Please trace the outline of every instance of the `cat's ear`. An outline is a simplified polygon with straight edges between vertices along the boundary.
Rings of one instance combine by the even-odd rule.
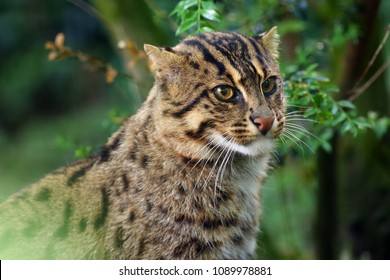
[[[152,67],[153,71],[158,72],[159,72],[165,69],[171,69],[177,67],[179,67],[181,62],[181,58],[176,54],[175,54],[173,50],[169,48],[160,48],[152,45],[146,44],[145,43],[144,48],[144,49],[149,58],[152,63]]]
[[[256,40],[262,44],[263,44],[264,48],[268,51],[275,60],[277,60],[279,56],[279,50],[280,40],[279,35],[277,31],[277,27],[275,26],[274,26],[267,32],[262,33],[256,36],[255,37]]]

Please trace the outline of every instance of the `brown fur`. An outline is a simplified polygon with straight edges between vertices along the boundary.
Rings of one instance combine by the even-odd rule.
[[[210,33],[188,38],[173,48],[161,49],[146,44],[145,49],[153,64],[156,80],[147,100],[135,115],[127,119],[121,128],[111,137],[98,156],[75,163],[48,175],[35,184],[10,198],[0,205],[0,258],[65,259],[247,259],[253,256],[259,224],[260,206],[259,188],[266,172],[274,140],[281,134],[284,124],[284,98],[281,79],[276,61],[278,44],[276,30],[252,38],[234,33]],[[220,85],[233,87],[237,94],[234,100],[222,101],[215,97],[214,89]],[[273,76],[277,89],[267,97],[262,91],[262,82]],[[266,118],[270,130],[260,132],[258,125],[252,120]],[[275,117],[271,127],[268,120]]]

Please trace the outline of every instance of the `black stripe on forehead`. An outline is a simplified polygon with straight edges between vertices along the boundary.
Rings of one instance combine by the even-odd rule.
[[[260,77],[260,81],[263,78],[265,79],[269,74],[268,73],[268,69],[269,69],[268,65],[265,61],[269,62],[268,56],[263,52],[253,37],[246,37],[248,41],[252,46],[256,53],[256,55],[255,57],[259,63],[262,68],[263,73],[263,77],[262,77]],[[264,59],[265,57],[265,60]]]
[[[256,57],[258,61],[261,65],[266,65],[266,63],[264,61],[264,54],[260,49],[259,45],[257,43],[254,38],[248,37],[248,40],[254,49],[256,53]]]
[[[199,34],[198,37],[200,38],[211,47],[212,47],[217,51],[220,53],[228,60],[232,67],[234,67],[240,74],[242,77],[242,67],[240,67],[240,63],[234,58],[236,57],[232,55],[232,52],[236,52],[237,46],[235,46],[235,50],[232,50],[232,43],[227,40],[226,36],[214,36],[210,38],[209,38],[204,34]]]
[[[248,45],[238,33],[231,33],[232,37],[233,35],[234,40],[238,41],[240,43],[242,52],[242,56],[247,58],[249,57],[248,54],[249,53],[248,49]],[[245,36],[244,38],[246,39]]]
[[[252,44],[249,38],[238,33],[232,33],[226,33],[231,36],[223,39],[225,48],[229,49],[232,43],[236,43],[240,46],[240,50],[239,57],[241,60],[239,63],[240,67],[242,70],[240,74],[243,78],[252,76],[251,79],[258,84],[261,84],[262,78],[262,73],[259,73],[253,63],[254,57],[250,53],[249,48]],[[232,51],[238,53],[239,49],[234,47]],[[264,67],[263,61],[264,60],[260,60],[260,65]],[[259,49],[255,50],[255,52],[259,51]],[[262,59],[261,55],[259,59]],[[249,69],[250,73],[247,73]],[[239,67],[234,67],[237,69]]]
[[[252,62],[253,58],[249,53],[247,40],[245,36],[240,37],[240,34],[231,32],[233,33],[212,33],[200,34],[196,36],[211,48],[220,53],[223,57],[227,59],[232,67],[235,68],[242,78],[245,78],[249,76],[252,76],[252,79],[257,83],[261,83],[262,78],[260,74],[254,66]],[[225,73],[233,84],[235,84],[230,73]],[[253,75],[248,74],[248,69],[252,74]]]
[[[252,44],[251,40],[249,38],[237,33],[234,33],[236,39],[240,42],[243,47],[242,52],[243,50],[243,55],[246,59],[246,61],[254,76],[254,78],[258,84],[261,84],[262,78],[263,78],[261,73],[259,73],[255,66],[254,66],[252,62],[254,58],[252,58],[254,57],[249,55],[249,47],[248,43]],[[260,65],[263,66],[265,65],[259,60]],[[265,67],[262,67],[264,72],[265,74]],[[255,50],[257,54],[257,50],[255,48]]]
[[[244,41],[243,41],[234,33],[216,33],[218,34],[209,33],[208,36],[204,34],[197,35],[204,41],[214,48],[227,58],[228,58],[232,65],[233,66],[237,64],[236,58],[240,59],[245,58],[243,59],[248,59],[248,50],[247,46]]]
[[[184,44],[189,46],[193,46],[195,47],[202,53],[205,60],[206,61],[214,65],[218,70],[218,74],[221,75],[225,73],[226,71],[226,69],[223,63],[219,62],[210,52],[206,46],[200,41],[196,39],[188,39],[183,41]]]

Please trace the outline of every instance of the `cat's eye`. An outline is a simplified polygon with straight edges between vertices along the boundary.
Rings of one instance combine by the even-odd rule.
[[[229,101],[233,99],[236,95],[236,93],[234,89],[232,87],[223,85],[224,86],[218,86],[214,88],[214,93],[217,99],[221,101]]]
[[[262,87],[262,91],[264,95],[269,95],[273,94],[276,90],[277,89],[277,85],[275,77],[271,77],[269,78],[263,82]]]

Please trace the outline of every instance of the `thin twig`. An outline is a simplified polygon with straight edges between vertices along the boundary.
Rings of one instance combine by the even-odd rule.
[[[354,88],[357,88],[358,84],[362,81],[365,76],[370,68],[371,68],[380,52],[385,44],[387,40],[390,33],[390,25],[389,27],[388,25],[387,30],[380,44],[374,54],[372,58],[368,64],[366,68],[360,77],[357,81]]]
[[[349,97],[348,100],[351,101],[355,100],[357,98],[363,93],[364,93],[367,88],[376,80],[380,77],[390,64],[390,59],[389,59],[373,74],[371,78],[364,83],[361,87],[357,88],[354,90],[354,94]]]
[[[116,70],[109,64],[95,57],[77,50],[75,50],[64,45],[65,37],[63,33],[60,33],[56,35],[54,42],[50,41],[46,42],[45,47],[47,49],[50,51],[48,57],[49,60],[58,60],[68,58],[72,58],[92,67],[93,70],[100,71],[104,71],[106,75],[106,79],[107,83],[112,83],[118,75],[132,79],[134,78],[130,75]]]
[[[378,78],[377,74],[380,73],[381,75],[388,65],[387,62],[383,64],[381,68],[362,86],[360,88],[359,85],[364,78],[367,74],[369,70],[372,66],[377,58],[380,52],[383,48],[387,41],[390,34],[390,25],[389,25],[385,34],[380,44],[376,50],[373,56],[364,70],[362,74],[357,81],[354,86],[349,92],[350,96],[348,99],[350,100],[354,100],[355,99],[359,96]]]

